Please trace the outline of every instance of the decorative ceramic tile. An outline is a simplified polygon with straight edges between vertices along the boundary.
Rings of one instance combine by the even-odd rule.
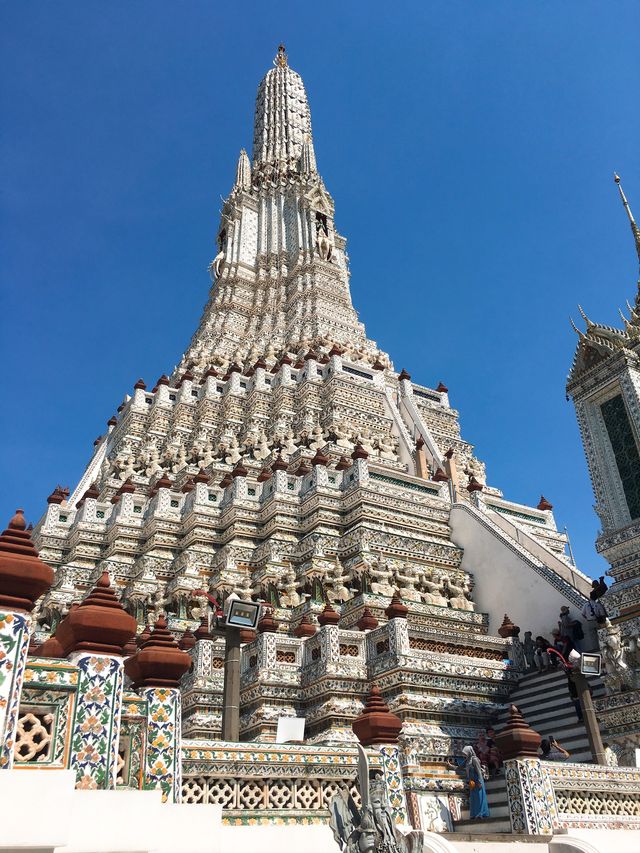
[[[0,769],[10,769],[13,763],[15,737],[21,693],[29,642],[29,624],[27,615],[10,612],[0,612]]]
[[[401,824],[408,824],[407,813],[404,788],[400,762],[400,755],[398,746],[379,746],[379,751],[382,758],[383,771],[389,802],[393,812],[396,823]]]
[[[77,687],[79,678],[79,671],[77,667],[65,660],[38,658],[30,657],[25,670],[25,686],[34,687],[40,686],[51,687]]]
[[[153,687],[142,690],[148,706],[147,718],[147,744],[144,777],[145,788],[160,787],[163,793],[163,799],[176,802],[180,802],[182,785],[181,778],[182,769],[180,757],[181,725],[181,710],[180,693],[178,689]]]
[[[540,761],[536,759],[513,759],[505,762],[505,778],[509,802],[509,807],[512,831],[519,834],[528,834],[551,835],[558,823],[555,798],[549,775]]]
[[[118,758],[118,745],[123,684],[123,659],[118,657],[81,654],[73,658],[80,672],[78,696],[72,729],[70,767],[76,771],[77,787],[91,789],[109,789],[115,787]]]

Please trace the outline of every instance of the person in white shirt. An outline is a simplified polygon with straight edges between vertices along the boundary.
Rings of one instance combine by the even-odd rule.
[[[540,756],[542,760],[553,761],[565,761],[570,757],[570,753],[557,742],[553,736],[549,736],[549,739],[543,739],[540,744]]]

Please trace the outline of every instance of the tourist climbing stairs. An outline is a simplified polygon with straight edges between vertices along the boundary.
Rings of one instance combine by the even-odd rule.
[[[510,703],[517,706],[529,726],[545,738],[552,736],[570,753],[569,761],[580,762],[591,762],[591,755],[584,723],[579,722],[568,689],[567,676],[562,670],[543,673],[533,672],[524,675],[511,697]],[[463,812],[462,819],[454,824],[455,832],[474,834],[507,833],[511,832],[507,793],[503,772],[498,777],[487,782],[486,787],[491,816],[484,820],[470,820],[468,811]],[[604,695],[604,686],[600,678],[588,677],[593,699]],[[503,728],[509,718],[509,706],[505,706],[494,726],[497,732]]]

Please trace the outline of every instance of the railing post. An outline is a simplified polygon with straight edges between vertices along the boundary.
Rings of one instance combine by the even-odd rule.
[[[181,693],[179,687],[180,679],[192,666],[191,656],[179,647],[169,630],[164,616],[160,616],[156,622],[152,634],[140,650],[126,661],[125,670],[136,690],[140,690],[146,701],[146,743],[144,761],[144,787],[161,788],[164,801],[180,802],[182,789],[181,722]]]
[[[15,740],[21,694],[29,643],[29,618],[26,614],[11,611],[0,608],[0,769],[11,769],[13,765]]]
[[[87,789],[114,789],[116,785],[117,761],[123,686],[124,682],[123,661],[122,657],[83,653],[70,655],[70,662],[75,664],[79,670],[77,700],[72,724],[69,766],[76,771],[76,787]]]
[[[520,834],[535,835],[553,835],[558,821],[557,810],[554,792],[549,775],[538,758],[516,758],[506,760],[504,764],[512,832]]]
[[[39,597],[50,587],[54,576],[53,570],[41,561],[31,541],[22,510],[17,510],[6,529],[0,536],[0,769],[11,769],[13,764],[15,740],[20,701],[30,638],[30,613]]]

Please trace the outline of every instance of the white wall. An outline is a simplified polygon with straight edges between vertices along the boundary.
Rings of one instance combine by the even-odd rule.
[[[531,630],[534,638],[540,634],[550,639],[551,630],[557,626],[561,606],[568,605],[574,617],[581,618],[579,606],[538,572],[527,559],[512,549],[499,530],[489,529],[478,519],[479,511],[456,503],[452,508],[450,518],[452,542],[464,549],[462,569],[473,574],[475,581],[473,596],[478,611],[489,613],[490,619],[490,633],[496,635],[506,612],[513,622],[521,628],[520,638],[524,639],[524,631]]]

